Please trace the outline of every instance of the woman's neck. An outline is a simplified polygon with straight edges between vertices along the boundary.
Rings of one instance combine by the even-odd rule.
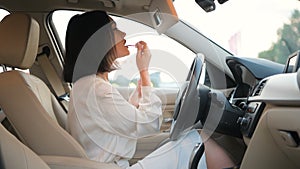
[[[104,72],[102,73],[97,73],[97,77],[98,76],[105,80],[105,81],[109,81],[108,78],[108,72]]]

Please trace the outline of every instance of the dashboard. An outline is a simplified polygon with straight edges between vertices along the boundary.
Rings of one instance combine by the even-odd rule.
[[[253,91],[255,87],[259,82],[260,81],[265,78],[273,75],[283,73],[284,68],[285,66],[284,65],[269,61],[269,60],[254,58],[248,58],[230,57],[226,57],[226,62],[228,66],[231,71],[236,82],[237,86],[234,92],[231,96],[231,100],[234,101],[234,99],[236,99],[247,98],[252,91]]]
[[[240,108],[244,112],[243,116],[238,118],[236,122],[240,125],[240,129],[244,137],[251,138],[257,125],[260,118],[265,109],[266,105],[293,106],[299,105],[300,101],[299,83],[297,80],[299,81],[300,73],[288,73],[284,72],[285,68],[289,66],[276,63],[263,59],[253,58],[249,58],[227,57],[226,62],[232,73],[237,83],[237,86],[231,94],[229,100],[231,104]]]
[[[237,83],[236,87],[228,99],[232,106],[236,106],[244,114],[238,118],[234,117],[239,125],[240,132],[247,147],[241,163],[241,168],[245,169],[256,168],[270,168],[275,169],[288,168],[295,169],[300,167],[300,125],[299,121],[300,117],[300,79],[299,60],[299,52],[291,54],[285,66],[265,60],[255,59],[227,57],[227,64],[232,72]]]
[[[287,65],[280,64],[263,59],[255,58],[246,58],[230,57],[232,56],[226,58],[226,63],[231,71],[236,83],[236,85],[229,96],[225,95],[222,91],[201,85],[198,88],[200,103],[196,122],[201,122],[202,129],[209,131],[215,131],[218,133],[244,139],[244,143],[248,144],[252,140],[260,125],[262,119],[269,118],[265,115],[274,110],[277,111],[282,111],[280,116],[284,116],[284,114],[294,108],[298,109],[300,104],[300,69],[296,72],[285,72]],[[283,137],[293,138],[295,134],[295,141],[300,144],[300,133],[296,135],[295,129],[291,130],[285,129],[276,129],[274,131],[276,138],[282,139],[281,135],[277,137],[279,131],[284,130],[284,132],[289,131]],[[280,121],[275,123],[284,125],[290,122]],[[270,124],[271,126],[275,124]]]
[[[300,125],[299,121],[300,117],[300,71],[297,66],[297,62],[290,68],[285,68],[291,66],[276,63],[267,60],[255,58],[226,57],[226,63],[233,75],[236,85],[229,96],[224,94],[224,91],[211,88],[200,83],[197,88],[198,94],[196,98],[200,100],[199,109],[197,112],[196,124],[192,127],[202,129],[203,132],[210,135],[217,133],[232,137],[225,138],[239,138],[235,140],[243,140],[243,144],[234,150],[242,151],[234,156],[238,159],[242,158],[241,167],[246,169],[255,168],[291,168],[295,169],[300,167]],[[247,149],[243,149],[245,144]]]

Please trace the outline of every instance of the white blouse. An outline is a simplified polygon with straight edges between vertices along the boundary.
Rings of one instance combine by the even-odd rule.
[[[138,101],[139,104],[138,109],[122,97],[122,96],[110,83],[95,75],[91,75],[81,78],[75,82],[71,92],[71,96],[69,105],[68,120],[68,129],[72,136],[82,145],[90,159],[102,162],[117,162],[127,160],[133,157],[136,147],[137,140],[138,138],[155,134],[159,132],[162,119],[161,101],[154,93],[151,87],[141,86],[142,97]]]

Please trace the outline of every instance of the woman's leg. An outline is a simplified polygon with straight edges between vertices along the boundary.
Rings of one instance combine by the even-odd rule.
[[[219,169],[233,167],[234,165],[233,161],[230,158],[223,148],[217,144],[214,140],[208,137],[203,133],[199,132],[204,142],[205,150],[206,161],[207,167],[209,169]]]
[[[202,142],[201,138],[197,131],[193,130],[186,135],[178,140],[169,142],[159,148],[147,156],[143,159],[139,161],[134,165],[128,168],[133,169],[168,169],[188,169],[190,158],[192,151],[197,144]],[[206,164],[205,155],[201,158],[200,163],[200,165],[203,166],[203,169],[206,169]]]
[[[197,131],[193,130],[182,138],[176,141],[169,142],[164,145],[147,156],[145,158],[129,168],[132,169],[154,169],[152,168],[159,169],[188,169],[191,154],[193,150],[197,143],[201,143],[204,139],[205,152],[201,158],[198,164],[198,169],[220,169],[234,166],[233,161],[229,157],[223,148],[218,145],[214,140],[206,136],[205,134],[201,133],[201,138]]]

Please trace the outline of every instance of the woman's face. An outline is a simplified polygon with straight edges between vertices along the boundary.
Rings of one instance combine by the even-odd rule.
[[[130,54],[127,46],[125,46],[126,42],[127,41],[123,38],[126,36],[126,33],[121,31],[117,28],[115,23],[112,24],[112,29],[114,33],[115,39],[115,43],[116,41],[115,47],[117,54],[117,58],[123,57],[128,55]]]

